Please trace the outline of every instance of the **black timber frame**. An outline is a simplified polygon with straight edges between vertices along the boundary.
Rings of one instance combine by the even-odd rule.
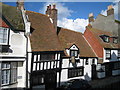
[[[30,89],[32,89],[32,87],[37,85],[41,85],[40,81],[37,81],[39,82],[35,84],[33,81],[33,80],[35,77],[39,77],[41,74],[44,78],[45,83],[42,84],[45,84],[45,88],[46,90],[50,89],[46,87],[48,86],[47,83],[48,85],[47,81],[51,82],[50,81],[50,78],[55,81],[50,83],[55,85],[51,85],[53,86],[53,89],[55,89],[57,85],[57,73],[59,73],[59,79],[58,86],[60,86],[61,72],[62,67],[61,69],[62,65],[62,59],[61,54],[63,54],[63,52],[61,51],[55,51],[51,52],[53,51],[49,51],[47,52],[32,52],[31,64],[31,68],[30,81]],[[45,54],[47,53],[57,53],[57,60],[38,60],[38,55]],[[36,70],[33,70],[33,64],[37,64],[36,65],[34,69]],[[34,61],[34,55],[36,55],[36,61]],[[58,61],[58,54],[60,54],[60,58]],[[41,69],[40,67],[42,62],[43,65]],[[48,62],[50,65],[49,69],[48,67]],[[54,65],[50,64],[52,63],[56,64]],[[37,67],[39,64],[39,70]],[[46,80],[47,77],[49,80]],[[46,67],[45,65],[46,63]]]

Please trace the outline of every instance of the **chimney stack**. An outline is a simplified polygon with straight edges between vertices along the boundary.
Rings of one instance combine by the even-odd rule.
[[[112,15],[114,15],[114,9],[112,5],[109,5],[107,11],[107,16]]]
[[[89,23],[94,22],[94,17],[93,13],[90,13],[89,16]]]
[[[52,19],[54,27],[57,33],[57,12],[56,5],[54,3],[51,8],[51,5],[47,6],[46,15],[50,16],[48,17]]]
[[[16,2],[17,6],[17,9],[22,10],[24,10],[24,0],[17,0],[17,4]]]

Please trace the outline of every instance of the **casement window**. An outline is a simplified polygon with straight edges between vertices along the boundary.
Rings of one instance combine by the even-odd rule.
[[[2,82],[2,85],[5,85],[15,83],[17,82],[17,62],[2,62],[2,80],[1,78]]]
[[[100,36],[103,41],[108,43],[110,41],[109,38],[110,40],[109,36],[105,35],[100,35]]]
[[[0,27],[0,44],[5,45],[7,45],[8,41],[8,33],[9,29],[8,28],[4,28]]]
[[[109,42],[109,37],[105,36],[104,39],[105,42]]]
[[[117,43],[116,44],[118,43],[118,38],[113,38],[113,43]]]
[[[78,51],[76,50],[70,50],[70,56],[73,56],[77,57],[78,55]]]
[[[78,77],[79,76],[83,76],[83,68],[81,67],[77,67],[79,68],[69,68],[68,71],[68,78]]]
[[[41,60],[54,60],[55,58],[55,54],[50,53],[52,54],[48,53],[43,53],[40,55],[41,57],[40,56]]]
[[[106,50],[106,59],[110,59],[111,57],[111,50],[107,49],[109,50]]]
[[[88,59],[86,59],[85,64],[86,65],[88,65],[89,64]]]
[[[116,62],[114,63],[113,64],[113,69],[120,69],[120,62]]]

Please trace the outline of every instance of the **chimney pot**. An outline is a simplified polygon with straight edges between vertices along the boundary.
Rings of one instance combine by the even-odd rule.
[[[51,9],[51,5],[49,5],[49,9]]]
[[[107,12],[107,16],[112,15],[114,15],[114,9],[112,5],[109,5],[108,8]]]
[[[94,17],[93,13],[90,13],[89,16],[89,23],[94,22]]]
[[[56,9],[56,4],[53,4],[53,9]]]
[[[91,13],[90,12],[89,17],[93,17],[93,13]]]
[[[108,6],[108,10],[112,9],[113,7],[114,6],[110,5]]]

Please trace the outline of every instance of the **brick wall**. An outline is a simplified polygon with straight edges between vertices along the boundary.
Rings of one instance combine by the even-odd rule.
[[[84,31],[84,36],[89,43],[96,54],[99,58],[103,58],[103,48],[100,44],[99,42],[93,34],[89,29],[90,28],[86,28],[85,33]]]

